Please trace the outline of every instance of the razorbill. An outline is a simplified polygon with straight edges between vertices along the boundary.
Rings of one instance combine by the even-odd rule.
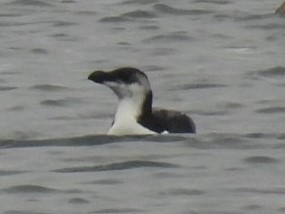
[[[93,71],[88,77],[88,79],[100,84],[103,84],[112,89],[119,99],[119,103],[112,126],[108,132],[109,135],[142,135],[147,134],[170,133],[196,133],[195,125],[192,119],[187,115],[177,111],[171,110],[152,108],[152,91],[146,74],[138,69],[130,67],[124,67],[109,72],[101,71]]]

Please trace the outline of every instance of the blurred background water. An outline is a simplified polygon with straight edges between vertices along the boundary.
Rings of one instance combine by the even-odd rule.
[[[0,159],[0,210],[4,214],[89,213],[250,213],[285,213],[284,151],[285,105],[285,39],[285,18],[273,13],[283,1],[277,0],[177,0],[109,0],[103,1],[49,0],[2,0],[0,4]],[[93,70],[110,70],[122,66],[137,67],[146,72],[149,77],[154,93],[154,105],[183,111],[190,115],[196,123],[198,134],[191,136],[180,135],[122,138],[104,136],[111,124],[117,103],[115,95],[107,88],[88,81],[87,76]]]

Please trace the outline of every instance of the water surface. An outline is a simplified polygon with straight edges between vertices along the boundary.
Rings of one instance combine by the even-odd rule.
[[[285,81],[284,47],[285,25],[284,18],[273,13],[282,2],[278,0],[239,0],[182,0],[178,1],[144,0],[77,1],[73,0],[52,1],[30,0],[3,0],[0,4],[0,100],[0,209],[3,214],[102,213],[186,213],[194,214],[285,213],[284,155],[285,101],[284,93]],[[146,72],[149,77],[154,93],[154,105],[183,111],[192,116],[197,126],[198,135],[170,135],[135,137],[108,137],[104,135],[110,127],[116,107],[117,101],[111,90],[87,80],[87,76],[94,70],[111,70],[120,66],[135,66]]]

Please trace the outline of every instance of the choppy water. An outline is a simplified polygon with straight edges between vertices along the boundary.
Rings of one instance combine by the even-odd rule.
[[[281,4],[281,0],[181,0],[177,1],[163,0],[113,0],[99,1],[53,0],[49,1],[29,0],[2,0],[0,4],[0,163],[0,209],[3,214],[106,213],[185,213],[195,214],[285,213],[285,171],[284,166],[285,88],[285,18],[274,15],[274,10]],[[86,80],[87,74],[96,69],[110,70],[120,66],[133,66],[142,69],[149,77],[154,93],[154,105],[181,110],[192,116],[197,126],[198,135],[168,135],[148,137],[107,137],[103,135],[110,126],[117,102],[115,97],[109,89]]]

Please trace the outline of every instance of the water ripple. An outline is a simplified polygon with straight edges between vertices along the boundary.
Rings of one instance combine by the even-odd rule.
[[[216,88],[220,88],[228,86],[226,84],[210,83],[190,83],[188,84],[178,85],[171,89],[172,90],[181,90],[198,89],[203,89]]]
[[[26,171],[19,171],[5,170],[0,170],[0,176],[7,176],[19,174],[28,172]]]
[[[156,42],[154,43],[160,42],[167,43],[175,41],[179,41],[183,42],[188,41],[193,41],[197,40],[193,37],[189,36],[187,32],[181,31],[177,32],[172,32],[168,34],[164,34],[153,36],[142,41],[145,43]]]
[[[44,187],[43,186],[31,185],[17,185],[19,186],[14,186],[10,187],[0,190],[1,192],[10,193],[52,193],[57,191],[56,189]]]
[[[278,163],[280,160],[267,156],[251,156],[253,157],[249,157],[244,160],[246,163],[253,164],[265,164]]]
[[[156,15],[154,13],[147,11],[139,10],[135,10],[137,11],[128,12],[121,15],[121,17],[137,18],[156,18]]]
[[[114,208],[112,209],[104,209],[92,212],[89,214],[94,214],[98,213],[98,214],[102,213],[106,214],[110,214],[115,213],[113,214],[122,213],[145,213],[145,210],[139,209],[123,208]]]
[[[100,19],[99,21],[105,23],[111,23],[126,22],[130,20],[126,17],[114,16],[108,16],[110,17],[105,17]]]
[[[251,71],[247,72],[245,78],[250,78],[256,80],[260,79],[261,77],[270,78],[281,78],[285,77],[285,67],[281,66],[277,66],[275,67],[274,67],[262,70]]]
[[[285,113],[285,107],[270,107],[266,108],[262,108],[255,111],[258,113],[272,114],[275,113]]]
[[[41,54],[45,55],[49,53],[46,49],[38,48],[33,48],[35,49],[31,49],[30,52],[36,54]]]
[[[121,170],[125,170],[139,168],[146,167],[165,168],[174,168],[178,167],[177,165],[163,162],[149,161],[144,161],[137,160],[133,161],[130,161],[115,163],[103,165],[83,167],[78,167],[66,168],[54,170],[56,172],[68,173],[83,172],[89,172],[104,171]]]
[[[77,205],[82,204],[87,204],[91,203],[87,200],[83,198],[73,198],[69,200],[68,203],[73,204],[79,204]]]
[[[281,187],[279,188],[266,189],[264,188],[265,189],[251,188],[238,188],[234,189],[234,192],[238,191],[239,192],[251,193],[264,194],[271,194],[284,195],[285,193],[285,188]]]
[[[142,5],[153,4],[159,1],[157,0],[142,0],[144,1],[140,0],[127,0],[127,1],[120,3],[123,4],[137,4]]]
[[[20,210],[22,211],[14,210],[7,210],[9,211],[5,211],[4,214],[47,214],[49,213],[37,212],[30,211],[26,211]]]
[[[198,3],[208,3],[220,5],[230,4],[232,2],[228,0],[196,0],[193,2]]]
[[[56,107],[63,107],[70,104],[75,103],[79,103],[79,99],[77,98],[66,98],[62,99],[49,99],[41,101],[40,104],[45,106]]]
[[[103,22],[107,22],[113,23],[122,22],[133,21],[135,19],[143,19],[156,18],[156,16],[153,12],[142,10],[135,10],[130,12],[124,13],[118,16],[110,16],[102,18],[98,21]]]
[[[193,10],[179,9],[169,6],[165,4],[156,4],[155,6],[154,4],[154,9],[159,12],[172,15],[201,15],[208,14],[212,13],[212,11],[206,10]]]
[[[13,1],[5,4],[9,5],[13,5],[28,6],[32,6],[47,7],[51,7],[52,5],[48,3],[42,1],[34,0],[15,0]]]
[[[205,192],[201,190],[195,189],[178,188],[172,188],[174,189],[167,190],[160,192],[160,195],[164,195],[177,196],[188,196],[195,195],[193,196],[201,195],[205,194]]]
[[[257,71],[256,73],[259,75],[266,77],[285,77],[285,67],[279,66],[271,68],[265,70]]]
[[[35,85],[30,88],[33,89],[34,89],[42,91],[47,91],[52,92],[50,91],[55,91],[70,90],[66,87],[60,86],[59,85],[45,84],[41,84],[39,85]]]
[[[13,87],[5,86],[7,87],[3,86],[0,86],[0,92],[3,91],[8,91],[12,90],[17,89],[17,87]]]
[[[20,148],[33,147],[48,147],[52,146],[65,147],[96,146],[103,145],[113,143],[144,142],[167,143],[183,143],[194,148],[206,149],[217,148],[251,149],[258,148],[275,148],[275,146],[282,146],[282,143],[285,138],[285,134],[279,133],[251,133],[239,135],[240,134],[224,133],[211,133],[213,134],[194,135],[184,134],[173,134],[141,136],[120,136],[98,135],[90,135],[77,137],[67,138],[44,139],[40,140],[10,140],[0,139],[0,149]],[[278,140],[278,142],[274,144],[269,144],[257,143],[255,139],[259,140],[262,139],[267,139]]]

